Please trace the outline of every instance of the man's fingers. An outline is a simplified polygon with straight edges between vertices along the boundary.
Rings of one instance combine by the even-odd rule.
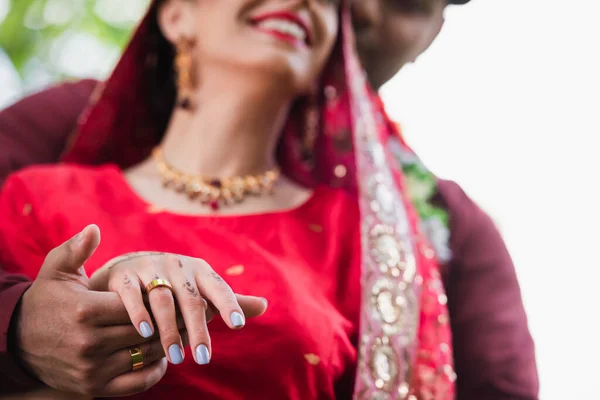
[[[92,322],[97,326],[109,326],[130,325],[131,321],[124,305],[120,297],[117,293],[103,292],[89,292],[89,296],[93,298],[90,302],[90,313]],[[268,307],[266,299],[258,297],[236,294],[236,298],[247,318],[253,318],[262,315]],[[206,316],[207,322],[210,322],[215,316],[220,314],[210,301]],[[183,327],[181,324],[183,321],[181,314],[178,309],[177,320],[179,328]],[[149,302],[146,295],[144,298],[144,304],[149,309]],[[137,343],[139,342],[139,334],[137,334]],[[151,314],[153,324],[155,322],[154,318]]]
[[[55,278],[63,278],[64,274],[73,275],[77,277],[87,277],[81,268],[86,261],[96,250],[100,242],[100,229],[95,225],[89,225],[75,236],[49,252],[39,274],[39,277],[50,279]]]
[[[87,306],[90,316],[89,321],[96,326],[110,326],[128,324],[130,325],[131,323],[128,313],[118,293],[110,292],[104,292],[90,291],[85,295],[88,301]]]
[[[258,297],[236,294],[237,301],[244,312],[246,318],[252,318],[257,317],[263,315],[266,311],[268,307],[268,303],[266,299]]]
[[[102,397],[118,397],[131,395],[147,391],[161,380],[167,371],[167,359],[163,358],[153,364],[145,365],[142,369],[123,374],[113,379],[105,385],[105,390],[99,395]]]
[[[130,324],[124,324],[122,325],[109,326],[101,329],[101,333],[105,345],[102,346],[100,350],[102,354],[111,354],[121,349],[125,348],[134,347],[139,345],[159,338],[159,334],[156,330],[154,334],[150,339],[142,338],[134,326]],[[181,331],[185,329],[185,324],[183,318],[177,318],[177,328]]]
[[[137,348],[142,351],[142,359],[145,366],[152,364],[166,357],[163,345],[159,339],[156,339],[149,342],[124,348],[119,350],[110,356],[107,360],[106,377],[113,377],[130,372],[131,372],[133,365],[130,350]],[[180,331],[184,348],[189,346],[189,336],[184,330]]]
[[[95,317],[93,322],[98,326],[107,326],[127,324],[132,323],[127,310],[119,294],[111,292],[92,292],[88,293],[95,298],[91,303],[93,305]],[[150,305],[147,295],[143,293],[143,300],[145,308],[149,311]]]

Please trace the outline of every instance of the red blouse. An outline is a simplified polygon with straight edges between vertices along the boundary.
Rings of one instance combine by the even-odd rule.
[[[357,358],[356,347],[360,301],[360,245],[358,204],[341,190],[320,186],[306,203],[289,211],[243,216],[190,216],[157,211],[134,193],[117,167],[107,166],[94,168],[65,165],[32,168],[8,178],[0,196],[0,263],[10,272],[23,273],[34,279],[47,252],[93,222],[101,228],[102,244],[85,267],[89,275],[115,256],[131,252],[148,250],[168,252],[203,258],[229,283],[235,292],[265,297],[270,302],[266,315],[248,321],[243,331],[230,331],[220,319],[209,323],[213,352],[210,365],[196,365],[188,348],[183,365],[169,365],[167,375],[158,385],[139,397],[146,399],[210,399],[333,399],[342,392],[351,394],[352,378]]]

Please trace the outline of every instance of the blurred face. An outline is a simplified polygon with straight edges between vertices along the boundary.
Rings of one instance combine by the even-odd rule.
[[[174,44],[182,37],[193,40],[193,51],[201,83],[203,74],[210,69],[243,74],[250,79],[267,79],[271,82],[281,83],[282,90],[288,88],[298,94],[307,93],[317,80],[328,59],[337,38],[340,0],[166,0],[159,11],[159,23],[164,36]]]
[[[429,47],[440,31],[444,21],[443,12],[448,0],[355,0],[353,4],[353,17],[357,38],[358,50],[372,86],[377,89],[394,76],[405,64],[412,62]]]

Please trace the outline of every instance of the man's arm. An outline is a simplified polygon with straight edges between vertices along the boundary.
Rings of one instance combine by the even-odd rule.
[[[8,274],[0,268],[0,313],[0,386],[1,388],[0,393],[10,393],[19,390],[24,390],[33,389],[39,387],[40,383],[36,380],[30,377],[23,370],[9,350],[14,339],[14,335],[13,316],[17,314],[21,298],[25,292],[30,287],[31,283],[25,276]]]
[[[84,80],[74,83],[66,83],[30,96],[0,112],[0,186],[9,174],[28,165],[57,162],[69,136],[75,128],[79,116],[85,107],[97,82],[93,80]],[[21,298],[32,283],[24,276],[7,274],[0,265],[0,340],[0,385],[3,393],[37,387],[40,383],[27,375],[16,362],[14,355],[9,353],[14,334],[12,325],[20,305]]]
[[[454,182],[439,181],[439,202],[450,211],[453,259],[444,272],[444,279],[448,295],[455,353],[455,364],[458,377],[457,386],[457,400],[534,400],[538,398],[538,379],[533,341],[529,331],[519,285],[513,263],[502,238],[491,220]]]
[[[76,127],[78,118],[86,106],[97,82],[93,80],[83,80],[72,83],[65,83],[27,97],[0,112],[0,186],[10,173],[29,165],[56,162],[64,149],[70,135]]]

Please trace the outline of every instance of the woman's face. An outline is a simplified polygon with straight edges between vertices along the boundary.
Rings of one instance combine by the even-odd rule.
[[[166,38],[174,44],[181,38],[191,39],[194,44],[193,50],[200,82],[205,71],[224,71],[243,74],[250,79],[263,79],[283,85],[282,90],[289,88],[297,94],[307,93],[317,80],[329,57],[336,40],[339,23],[339,7],[341,0],[166,0],[159,11],[159,23]]]

